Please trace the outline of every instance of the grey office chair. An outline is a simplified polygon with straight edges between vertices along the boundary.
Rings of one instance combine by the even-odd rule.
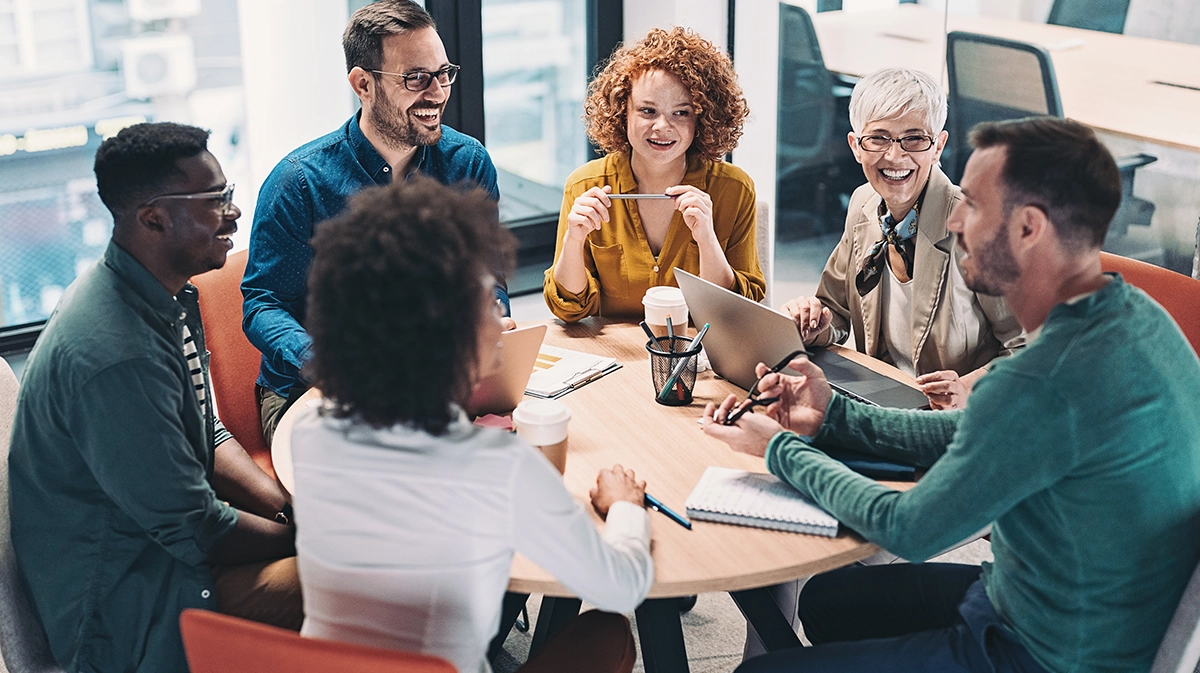
[[[1064,117],[1051,56],[1044,48],[1028,43],[955,30],[947,35],[947,61],[949,81],[949,113],[947,123],[949,139],[941,161],[952,181],[959,182],[971,151],[968,132],[976,123],[1044,115]],[[1154,204],[1133,195],[1134,173],[1137,168],[1157,161],[1156,157],[1144,153],[1116,158],[1122,177],[1122,202],[1110,225],[1108,241],[1115,242],[1127,236],[1130,225],[1149,227],[1155,209]],[[1126,250],[1113,250],[1127,255]]]
[[[1192,277],[1195,279],[1200,280],[1200,219],[1197,223],[1196,240],[1196,245],[1193,260]]]
[[[46,635],[26,593],[16,562],[10,538],[8,479],[8,458],[11,429],[16,409],[18,380],[6,361],[0,358],[0,650],[3,660],[0,664],[0,673],[63,673],[51,655]]]
[[[1131,0],[1055,0],[1046,23],[1078,28],[1119,34],[1123,32]]]
[[[777,138],[777,197],[776,220],[781,231],[788,230],[801,236],[841,230],[843,213],[842,195],[848,196],[862,181],[861,173],[844,138],[850,130],[845,103],[851,92],[850,87],[832,76],[826,69],[811,18],[803,8],[781,2],[779,44],[779,94]]]
[[[1149,673],[1192,673],[1200,670],[1200,566],[1193,573],[1164,636]]]

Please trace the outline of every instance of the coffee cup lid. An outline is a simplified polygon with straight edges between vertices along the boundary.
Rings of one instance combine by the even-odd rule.
[[[686,303],[682,291],[678,287],[664,286],[656,286],[648,289],[642,301],[643,305],[666,306],[671,306],[682,305]]]
[[[568,421],[571,417],[570,409],[560,401],[554,400],[530,399],[520,402],[514,412],[514,417],[520,422],[538,424],[553,424]]]

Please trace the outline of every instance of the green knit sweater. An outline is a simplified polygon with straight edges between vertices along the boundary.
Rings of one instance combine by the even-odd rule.
[[[901,557],[922,561],[992,523],[993,563],[984,565],[983,581],[995,609],[1036,659],[1050,671],[1147,670],[1200,554],[1200,361],[1170,317],[1143,293],[1117,277],[1094,295],[1053,308],[1038,338],[1020,353],[1000,361],[976,385],[963,412],[902,411],[865,406],[835,394],[814,444],[868,452],[931,467],[914,489],[900,493],[850,471],[792,433],[778,433],[766,448],[767,469],[813,498],[850,528]]]

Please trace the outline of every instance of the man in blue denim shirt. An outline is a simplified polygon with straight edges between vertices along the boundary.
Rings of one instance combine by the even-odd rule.
[[[354,13],[342,39],[350,83],[362,104],[362,110],[334,132],[298,148],[282,160],[264,182],[260,192],[251,235],[248,264],[242,286],[244,298],[244,329],[249,339],[264,355],[257,383],[264,435],[269,444],[279,419],[306,386],[299,371],[308,357],[311,341],[303,326],[307,275],[313,253],[309,244],[316,224],[340,214],[348,198],[367,187],[391,183],[393,174],[408,177],[419,172],[446,184],[466,183],[483,188],[499,199],[496,171],[485,148],[476,140],[441,124],[441,116],[459,67],[449,63],[431,15],[410,0],[382,0],[363,7]],[[496,293],[507,314],[508,296],[501,284]]]

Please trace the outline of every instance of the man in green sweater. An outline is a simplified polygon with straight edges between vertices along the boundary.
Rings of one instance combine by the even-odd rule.
[[[961,412],[913,412],[866,406],[832,393],[820,369],[802,357],[791,364],[801,377],[767,374],[758,385],[763,397],[779,397],[763,414],[746,414],[732,427],[721,424],[738,402],[735,398],[706,409],[705,431],[745,453],[764,456],[767,467],[864,537],[907,559],[928,559],[991,523],[994,562],[982,567],[936,564],[847,568],[811,580],[799,600],[805,634],[818,646],[777,652],[749,661],[738,671],[1054,671],[1147,670],[1200,554],[1200,362],[1166,311],[1118,276],[1102,274],[1098,252],[1120,197],[1120,177],[1111,156],[1088,128],[1065,119],[1041,118],[979,125],[970,136],[975,149],[961,182],[965,198],[948,223],[966,254],[960,266],[969,288],[1003,297],[1031,339],[1025,351],[995,364]],[[913,489],[900,493],[854,473],[821,452],[821,447],[849,448],[930,467]]]

